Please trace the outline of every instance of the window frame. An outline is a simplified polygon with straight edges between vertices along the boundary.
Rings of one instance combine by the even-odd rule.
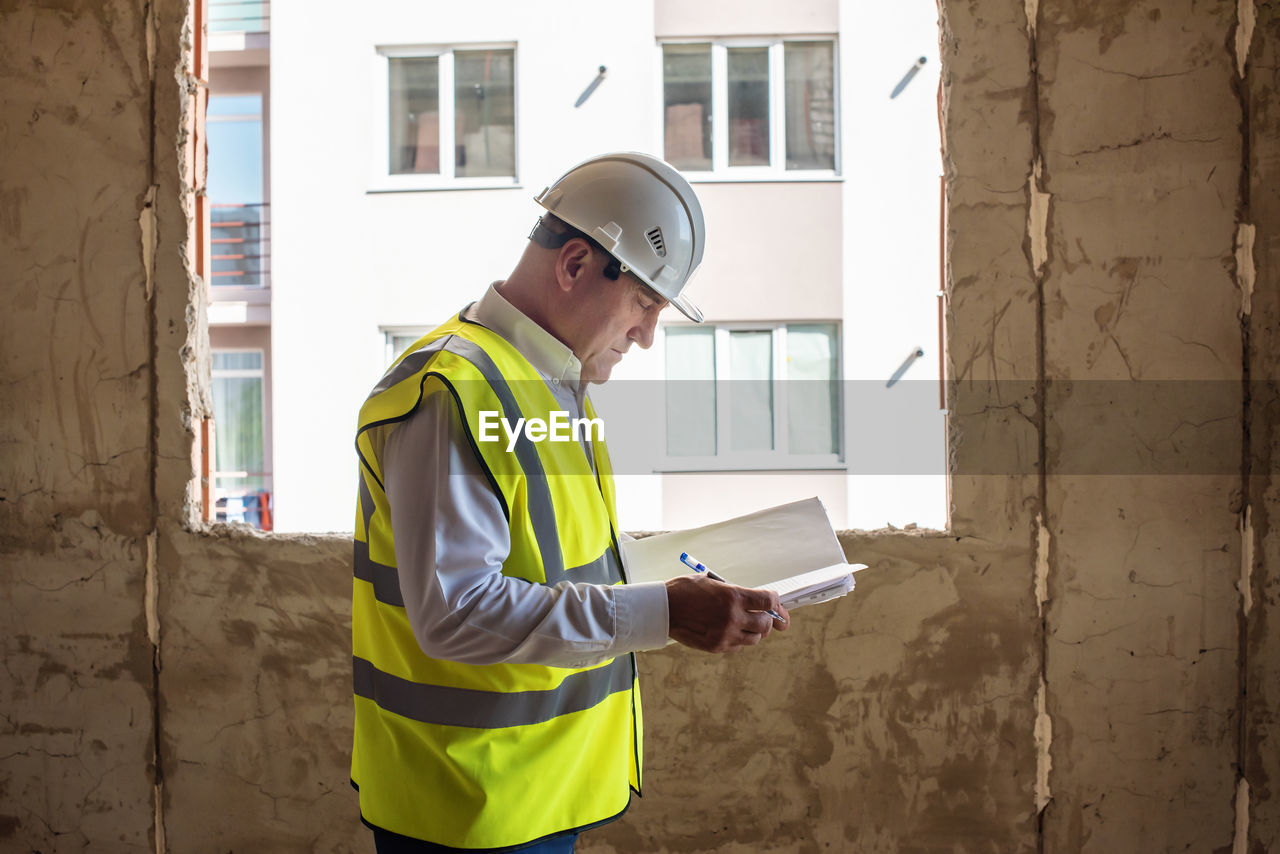
[[[655,472],[752,471],[777,470],[844,470],[846,419],[844,409],[842,323],[839,319],[802,320],[792,319],[777,321],[706,323],[708,324],[677,323],[663,324],[664,381],[666,376],[665,357],[665,335],[669,329],[692,329],[712,327],[714,331],[714,372],[716,387],[716,453],[712,455],[673,456],[668,454],[665,431],[663,437],[663,452]],[[789,452],[787,377],[787,326],[827,325],[835,327],[836,378],[837,450],[831,454],[793,454]],[[729,355],[730,332],[767,331],[772,333],[772,377],[774,450],[761,452],[736,452],[731,450],[731,395],[719,393],[720,383],[733,381]],[[665,393],[662,397],[662,424],[667,424],[667,399]]]
[[[259,202],[244,202],[245,206],[258,205],[259,211],[258,236],[256,242],[260,265],[257,283],[224,284],[216,282],[212,267],[213,255],[216,250],[212,229],[216,224],[212,222],[213,209],[227,203],[213,201],[207,194],[207,175],[204,214],[209,218],[210,264],[207,284],[211,293],[211,302],[224,304],[239,301],[257,304],[269,303],[270,283],[270,211],[269,186],[270,152],[269,135],[269,93],[264,90],[241,86],[209,92],[206,103],[206,139],[210,124],[229,124],[256,120],[259,126]],[[242,113],[220,115],[208,115],[208,109],[215,99],[240,97],[255,96],[258,100],[258,114]]]
[[[240,368],[228,369],[210,368],[211,397],[213,382],[218,379],[258,379],[261,402],[263,446],[262,450],[264,466],[270,463],[267,445],[268,422],[270,401],[267,396],[267,353],[265,348],[248,346],[210,346],[210,355],[221,353],[257,353],[260,358],[260,366],[255,369]],[[263,489],[273,493],[273,472],[266,468],[258,472],[243,470],[226,470],[221,468],[221,461],[214,457],[215,468],[211,472],[214,504],[219,497],[231,497],[226,494],[227,487],[218,483],[219,478],[232,478],[245,479],[259,477],[264,481]],[[215,411],[215,430],[222,430],[222,424]]]
[[[419,325],[415,324],[403,325],[385,325],[379,327],[379,334],[384,358],[383,363],[389,368],[402,351],[396,348],[393,340],[397,337],[407,337],[412,336],[416,341],[437,327],[439,323],[432,325]]]
[[[800,182],[842,181],[842,124],[839,39],[833,34],[813,34],[760,37],[695,37],[661,38],[656,44],[658,136],[665,153],[666,112],[665,108],[663,50],[666,45],[686,45],[707,44],[711,47],[712,151],[711,170],[679,170],[689,182],[728,182],[777,181]],[[829,42],[832,46],[834,164],[832,169],[786,169],[785,45],[790,42]],[[728,101],[728,48],[769,48],[769,132],[770,166],[729,166]]]
[[[520,188],[520,136],[521,132],[519,52],[517,42],[434,44],[432,45],[380,45],[375,47],[372,74],[372,105],[371,172],[369,192],[390,192],[469,189]],[[513,176],[457,177],[456,172],[456,149],[454,144],[456,115],[454,84],[454,52],[459,51],[512,50],[512,97],[514,149]],[[439,174],[425,173],[393,174],[390,169],[389,151],[390,139],[390,58],[438,58],[440,161]]]

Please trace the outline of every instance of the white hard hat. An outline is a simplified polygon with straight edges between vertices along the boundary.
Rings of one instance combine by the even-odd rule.
[[[655,157],[633,151],[600,155],[577,165],[536,196],[536,201],[553,215],[597,242],[629,271],[670,302],[692,321],[701,322],[704,315],[681,293],[702,260],[705,237],[702,209],[692,188],[673,166]]]

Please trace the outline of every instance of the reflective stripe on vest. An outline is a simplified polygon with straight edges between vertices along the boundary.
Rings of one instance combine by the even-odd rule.
[[[372,583],[376,600],[386,604],[404,608],[397,568],[375,562],[369,556],[368,543],[356,541],[354,552],[354,572],[355,578]],[[611,549],[590,563],[564,571],[556,580],[542,582],[549,587],[561,582],[599,584],[615,584],[621,575],[617,560]]]
[[[629,658],[616,658],[600,667],[571,674],[556,689],[524,692],[496,692],[417,683],[384,673],[364,659],[353,657],[355,695],[373,700],[383,709],[420,722],[448,726],[489,728],[493,729],[542,723],[559,716],[593,708],[612,693],[631,689],[633,678]]]

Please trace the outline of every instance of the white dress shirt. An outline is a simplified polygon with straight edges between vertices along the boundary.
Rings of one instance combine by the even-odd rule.
[[[500,501],[466,437],[453,397],[445,392],[424,398],[417,411],[393,430],[385,443],[383,467],[393,529],[399,581],[409,621],[422,649],[431,657],[468,663],[529,662],[564,667],[589,666],[628,652],[662,647],[668,642],[669,618],[665,586],[660,582],[611,586],[562,582],[551,588],[500,574],[510,548],[509,528]],[[508,340],[538,371],[562,409],[584,418],[585,384],[579,389],[581,365],[570,349],[511,304],[491,285],[481,300],[468,309],[465,316]],[[583,431],[584,454],[592,461],[588,431]]]

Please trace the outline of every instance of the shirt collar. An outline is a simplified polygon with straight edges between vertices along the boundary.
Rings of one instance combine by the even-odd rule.
[[[468,319],[472,319],[504,338],[551,382],[576,391],[580,384],[581,363],[569,348],[548,331],[526,315],[499,293],[496,282],[491,284],[483,296],[468,313]]]

